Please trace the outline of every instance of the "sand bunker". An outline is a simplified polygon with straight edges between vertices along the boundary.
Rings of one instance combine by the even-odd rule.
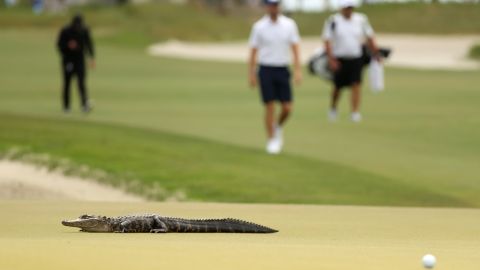
[[[78,177],[66,176],[59,172],[49,171],[45,168],[36,167],[36,166],[16,161],[4,160],[0,160],[0,200],[10,199],[15,200],[19,199],[40,200],[70,200],[93,201],[109,201],[132,202],[137,202],[146,201],[142,197],[136,196],[114,188],[99,183],[92,180],[84,179]]]
[[[480,68],[480,64],[467,58],[468,50],[476,43],[480,43],[480,36],[459,36],[417,35],[379,34],[377,40],[379,45],[389,47],[393,49],[392,57],[386,63],[387,66],[393,66],[415,68],[468,70]],[[246,42],[228,43],[190,43],[175,41],[169,41],[169,42],[156,44],[149,47],[148,52],[155,56],[162,56],[175,57],[187,59],[206,60],[241,62],[246,62],[248,55],[248,45]],[[308,59],[317,49],[322,47],[322,42],[320,38],[307,37],[302,39],[301,48],[302,63],[306,63]]]

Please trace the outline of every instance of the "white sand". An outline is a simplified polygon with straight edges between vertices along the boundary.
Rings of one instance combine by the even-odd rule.
[[[451,69],[460,70],[468,70],[480,68],[480,64],[467,58],[468,50],[476,43],[480,43],[480,36],[463,36],[417,35],[379,34],[376,40],[380,46],[389,47],[393,49],[392,57],[385,64],[389,66],[420,68]],[[148,48],[149,53],[156,56],[164,56],[198,60],[208,60],[238,62],[246,62],[248,55],[248,45],[246,42],[226,43],[191,43],[175,41],[170,41],[153,45]],[[303,63],[307,62],[309,57],[319,48],[322,48],[322,42],[320,38],[307,37],[302,39],[301,48],[301,54]]]
[[[54,171],[49,171],[45,168],[36,167],[36,166],[16,161],[4,160],[0,160],[0,200],[11,199],[15,200],[19,199],[40,200],[55,200],[59,199],[64,200],[101,201],[141,202],[146,200],[138,196],[132,195],[112,187],[101,184],[92,180],[84,179],[78,177],[66,176]]]

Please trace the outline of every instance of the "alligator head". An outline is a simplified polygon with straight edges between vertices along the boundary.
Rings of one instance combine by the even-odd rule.
[[[112,232],[113,230],[110,222],[110,218],[98,216],[88,215],[83,215],[78,218],[71,220],[66,220],[62,221],[62,225],[73,227],[77,227],[81,229],[80,231],[89,232]]]

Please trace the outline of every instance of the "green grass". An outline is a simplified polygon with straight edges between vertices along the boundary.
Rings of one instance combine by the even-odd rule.
[[[476,4],[431,4],[413,3],[405,5],[399,4],[397,6],[383,5],[374,6],[371,10],[367,9],[363,10],[369,15],[372,23],[378,31],[383,32],[430,34],[478,34],[480,31],[480,5]]]
[[[248,36],[252,23],[263,14],[256,12],[248,12],[243,9],[237,10],[228,16],[221,15],[209,9],[199,9],[189,5],[177,5],[160,2],[159,3],[140,5],[128,5],[117,7],[108,7],[95,5],[91,6],[72,8],[69,13],[56,15],[48,14],[33,16],[31,10],[23,6],[9,9],[0,6],[0,29],[58,29],[70,20],[71,15],[78,11],[85,13],[88,24],[92,26],[98,40],[112,44],[133,47],[143,47],[151,43],[171,39],[202,41],[215,40],[219,41],[230,40],[245,40]],[[435,34],[476,34],[480,32],[480,4],[434,4],[408,3],[406,4],[383,4],[363,6],[358,10],[367,14],[377,32]],[[316,14],[300,13],[292,15],[298,23],[302,35],[319,36],[322,30],[324,20],[329,16],[329,12]]]
[[[67,157],[76,164],[104,170],[116,181],[123,179],[127,181],[137,179],[144,188],[139,190],[151,195],[160,200],[176,193],[184,193],[189,200],[236,202],[343,204],[370,205],[422,205],[467,206],[464,202],[459,201],[425,190],[418,189],[394,180],[331,163],[291,155],[269,156],[258,150],[232,146],[214,142],[161,132],[89,123],[85,121],[66,120],[56,120],[8,115],[0,115],[0,151],[6,152],[12,146],[22,146],[27,153],[47,153],[55,157]],[[157,183],[169,193],[152,194],[147,192]]]
[[[391,4],[363,5],[358,11],[367,14],[375,32],[396,33],[435,34],[478,34],[480,31],[480,5],[476,4],[435,4],[413,3],[405,3]],[[302,33],[309,35],[318,35],[321,31],[322,23],[327,14],[299,14],[294,16],[298,23]]]
[[[329,86],[316,78],[306,76],[303,86],[297,89],[294,114],[286,130],[286,156],[272,157],[263,155],[264,135],[261,119],[262,111],[257,92],[247,88],[244,65],[207,62],[198,62],[149,57],[142,51],[105,46],[98,46],[98,69],[89,73],[89,82],[96,108],[94,113],[85,117],[76,112],[77,99],[74,113],[66,118],[60,111],[60,94],[59,61],[53,46],[54,33],[46,31],[0,31],[0,56],[2,63],[0,67],[0,107],[3,112],[0,131],[2,150],[19,145],[34,152],[51,154],[57,158],[68,158],[77,164],[85,164],[104,170],[120,178],[132,176],[147,184],[156,181],[169,191],[182,190],[192,199],[220,201],[246,201],[307,203],[480,206],[480,190],[478,162],[480,126],[477,85],[480,79],[477,72],[422,71],[395,69],[387,69],[387,91],[379,95],[364,92],[364,121],[360,126],[347,122],[348,100],[344,99],[341,105],[341,121],[330,125],[326,120]]]
[[[70,21],[73,14],[80,12],[84,14],[87,24],[92,27],[98,40],[105,43],[134,47],[145,46],[151,43],[173,39],[198,41],[217,40],[236,40],[245,38],[249,33],[251,24],[256,17],[252,15],[244,17],[242,13],[230,17],[222,16],[211,10],[201,10],[189,5],[180,5],[170,4],[166,2],[161,3],[138,5],[129,5],[109,7],[96,5],[72,8],[69,13],[56,15],[52,14],[44,14],[34,17],[30,9],[23,7],[10,9],[0,8],[0,27],[16,29],[58,29]]]
[[[476,60],[480,60],[480,44],[477,44],[473,46],[472,47],[469,52],[469,57]]]

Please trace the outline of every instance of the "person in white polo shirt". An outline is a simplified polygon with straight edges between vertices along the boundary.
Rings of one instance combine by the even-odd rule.
[[[331,103],[329,113],[329,119],[334,122],[337,117],[337,107],[340,97],[342,88],[346,87],[350,87],[352,91],[351,96],[351,120],[355,122],[360,122],[362,118],[360,111],[361,82],[363,65],[362,60],[362,45],[366,42],[376,59],[380,60],[377,47],[374,38],[374,32],[370,24],[366,15],[360,13],[354,12],[355,2],[352,0],[339,0],[340,12],[329,17],[325,22],[322,36],[325,43],[325,50],[327,54],[329,67],[334,73],[333,79],[334,85],[331,97]]]
[[[292,107],[292,91],[290,83],[290,73],[289,68],[291,55],[290,50],[293,54],[294,70],[293,74],[295,83],[300,83],[302,79],[299,51],[299,44],[300,38],[297,26],[294,20],[285,16],[280,13],[279,0],[264,0],[266,15],[254,24],[250,36],[249,42],[250,46],[249,69],[249,82],[251,87],[255,88],[259,82],[261,93],[261,97],[265,107],[265,123],[268,139],[266,149],[269,154],[279,154],[283,146],[282,128],[290,114]],[[278,117],[275,117],[275,102],[279,102],[281,106],[281,111]]]

